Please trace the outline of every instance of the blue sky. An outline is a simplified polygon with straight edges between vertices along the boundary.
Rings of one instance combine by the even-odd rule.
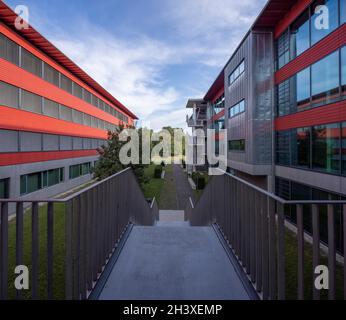
[[[4,0],[13,8],[19,4],[27,5],[30,13],[29,22],[33,26],[95,79],[117,98],[139,116],[144,123],[155,129],[168,125],[185,128],[186,103],[187,98],[202,98],[264,5],[266,0],[109,0],[88,1],[84,0],[20,0]]]

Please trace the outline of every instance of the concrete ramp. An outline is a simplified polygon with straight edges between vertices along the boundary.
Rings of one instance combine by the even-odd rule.
[[[248,292],[236,269],[218,238],[216,233],[212,227],[191,227],[185,223],[172,223],[164,222],[154,227],[143,227],[135,226],[130,234],[128,239],[104,286],[100,292],[99,299],[104,300],[246,300],[250,299]]]

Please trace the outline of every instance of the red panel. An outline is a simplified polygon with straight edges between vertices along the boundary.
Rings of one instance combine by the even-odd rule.
[[[315,125],[335,123],[346,121],[346,101],[342,101],[337,103],[336,103],[294,114],[282,117],[277,118],[275,122],[275,129],[278,131],[286,130],[296,128],[306,127]]]
[[[222,86],[213,98],[212,100],[212,104],[213,103],[218,99],[224,94],[224,85],[222,85]]]
[[[320,60],[324,57],[335,51],[342,46],[346,45],[346,23],[325,38],[309,49],[293,60],[276,72],[275,77],[275,83],[278,84],[285,80],[289,78],[298,72],[306,68],[312,64]]]
[[[214,116],[213,116],[211,120],[213,121],[217,121],[218,120],[224,116],[225,116],[225,110],[222,110],[222,111]]]
[[[17,16],[10,7],[7,6],[4,2],[0,1],[0,20],[5,23],[6,27],[0,25],[0,32],[3,32],[13,40],[20,44],[28,50],[32,52],[36,51],[42,60],[54,66],[64,74],[75,81],[86,89],[85,84],[78,79],[80,79],[89,85],[93,90],[88,89],[101,99],[104,97],[110,101],[114,108],[118,107],[119,108],[133,119],[137,119],[137,117],[115,98],[86,73],[78,66],[59,50],[39,33],[31,26],[27,29],[17,30],[14,25]],[[38,48],[48,56],[43,55],[36,49],[32,45],[32,44]],[[71,72],[72,73],[68,73],[58,65],[59,64]],[[21,37],[23,37],[29,41],[23,40]],[[20,33],[20,37],[16,33]],[[51,61],[56,61],[58,64],[54,62]]]
[[[8,153],[0,154],[0,166],[18,165],[21,164],[41,162],[66,159],[85,157],[97,155],[99,153],[95,150],[84,150],[80,151],[68,151],[46,152],[34,152],[12,153]]]
[[[289,26],[313,1],[314,0],[299,0],[291,9],[285,16],[277,25],[275,29],[275,38],[278,38]]]
[[[40,115],[29,112],[11,108],[0,106],[0,128],[4,129],[25,131],[46,133],[63,135],[80,137],[84,137],[102,139],[107,139],[107,132],[103,130],[89,127]]]

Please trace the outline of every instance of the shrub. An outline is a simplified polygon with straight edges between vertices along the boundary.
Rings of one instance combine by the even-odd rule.
[[[163,171],[161,166],[157,166],[154,171],[154,178],[156,179],[160,179],[162,175],[162,171]]]
[[[192,175],[192,179],[196,185],[197,190],[203,190],[205,187],[206,181],[204,176],[197,172],[193,172]]]

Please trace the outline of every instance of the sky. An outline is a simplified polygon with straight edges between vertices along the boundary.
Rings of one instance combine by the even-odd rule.
[[[186,129],[186,103],[189,98],[203,98],[206,93],[250,27],[267,0],[107,0],[4,0],[12,9],[19,5],[26,5],[29,10],[29,23],[140,118],[139,125],[145,125],[157,130],[166,125]]]

